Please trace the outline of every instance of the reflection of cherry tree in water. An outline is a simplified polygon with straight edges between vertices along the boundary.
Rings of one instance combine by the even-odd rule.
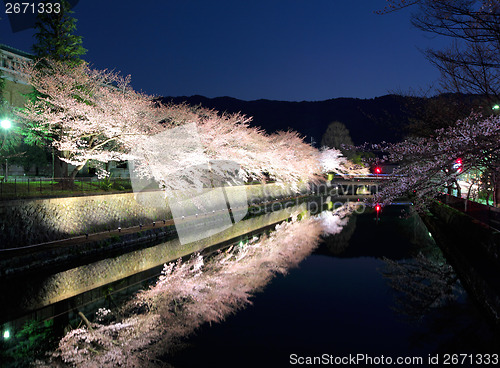
[[[222,321],[229,315],[251,303],[250,298],[261,289],[277,274],[285,274],[289,268],[296,266],[316,248],[321,236],[340,232],[346,221],[344,217],[353,211],[354,207],[345,206],[336,210],[299,221],[294,220],[280,224],[269,236],[253,239],[247,244],[229,248],[208,259],[196,255],[184,262],[180,260],[166,265],[156,285],[139,293],[129,302],[110,316],[108,311],[100,310],[98,316],[101,321],[108,320],[114,321],[108,324],[96,323],[71,331],[60,341],[58,349],[47,362],[39,362],[39,366],[115,367],[119,365],[130,367],[165,366],[158,358],[169,352],[203,324]]]
[[[383,259],[386,267],[383,273],[385,277],[389,280],[389,284],[395,293],[395,310],[413,321],[420,321],[434,309],[443,307],[456,300],[460,294],[462,289],[460,286],[458,278],[451,266],[444,261],[431,260],[420,253],[412,259],[407,259],[397,262],[384,257]]]
[[[343,227],[342,231],[334,236],[325,237],[322,245],[323,249],[326,248],[331,255],[339,255],[343,253],[349,246],[349,242],[356,228],[357,218],[356,216],[350,216],[347,223]]]
[[[450,303],[438,309],[433,313],[425,318],[425,328],[413,335],[411,341],[418,346],[429,344],[436,346],[434,353],[479,353],[496,352],[500,351],[500,340],[492,325],[485,323],[483,316],[472,301],[464,303]]]
[[[457,276],[452,268],[443,258],[442,254],[438,251],[427,257],[421,254],[412,259],[397,262],[384,257],[385,267],[384,274],[395,293],[395,310],[403,316],[410,322],[420,324],[422,328],[412,336],[411,341],[415,346],[434,346],[434,353],[474,353],[496,351],[500,350],[500,341],[498,335],[490,325],[484,322],[484,318],[471,300],[459,301],[460,297],[464,295],[464,291]]]

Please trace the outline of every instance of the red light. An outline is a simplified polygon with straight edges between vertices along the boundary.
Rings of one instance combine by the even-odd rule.
[[[381,172],[381,168],[380,167],[376,167],[375,169],[375,173],[378,174],[382,173]]]
[[[461,173],[463,170],[462,164],[462,160],[461,158],[457,158],[452,166],[452,169],[455,169],[457,173]]]
[[[375,207],[375,209],[377,213],[380,212],[381,208],[381,207],[378,203]]]

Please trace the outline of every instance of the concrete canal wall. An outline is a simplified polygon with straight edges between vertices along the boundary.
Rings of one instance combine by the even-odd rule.
[[[430,213],[423,217],[424,222],[459,277],[462,284],[469,294],[473,296],[483,310],[495,325],[500,326],[500,284],[496,275],[500,266],[499,252],[500,246],[500,233],[492,229],[461,212],[444,204],[436,202],[430,207]]]
[[[477,220],[443,203],[435,202],[430,209],[432,214],[454,231],[454,235],[461,239],[468,241],[471,247],[484,253],[492,259],[500,263],[500,233]]]
[[[143,192],[138,195],[134,193],[130,193],[59,198],[16,200],[0,202],[0,249],[13,248],[72,237],[85,234],[138,225],[172,218],[167,199],[165,199],[162,192]],[[249,204],[272,198],[281,198],[298,193],[287,185],[283,186],[273,184],[224,187],[228,197],[244,188],[246,193],[247,200]],[[302,185],[298,191],[307,192],[307,185]],[[214,190],[210,188],[205,194],[210,192]]]

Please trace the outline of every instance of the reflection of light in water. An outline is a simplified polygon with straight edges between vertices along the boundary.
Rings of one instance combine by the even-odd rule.
[[[72,331],[60,341],[59,348],[55,355],[78,366],[96,365],[113,367],[117,365],[130,366],[140,366],[145,361],[154,361],[155,357],[168,351],[183,338],[189,335],[203,324],[222,321],[228,315],[250,303],[251,295],[261,289],[278,273],[285,274],[289,268],[297,266],[317,246],[321,234],[332,234],[339,233],[346,222],[345,216],[352,212],[355,206],[346,205],[332,212],[326,212],[314,217],[304,218],[299,222],[295,215],[291,222],[285,222],[276,226],[276,230],[267,236],[253,239],[247,243],[231,247],[206,260],[200,255],[193,256],[190,260],[183,262],[179,260],[165,266],[163,273],[156,285],[139,293],[115,315],[125,317],[110,325],[95,325],[93,331],[82,328]]]

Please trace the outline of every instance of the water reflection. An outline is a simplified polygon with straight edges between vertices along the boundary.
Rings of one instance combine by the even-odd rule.
[[[401,207],[386,208],[378,223],[373,213],[351,216],[340,234],[326,238],[315,252],[284,278],[275,278],[255,300],[255,306],[230,317],[226,323],[211,327],[202,328],[199,334],[188,341],[190,345],[172,356],[164,356],[165,361],[173,362],[175,367],[210,366],[226,367],[263,365],[270,366],[286,366],[292,353],[307,356],[330,354],[337,356],[361,353],[389,356],[410,356],[427,358],[430,353],[499,352],[497,335],[461,289],[455,275],[418,216],[407,216],[401,213]],[[393,310],[398,304],[405,317]],[[337,243],[335,239],[345,237]],[[401,291],[393,289],[396,285]]]
[[[495,353],[500,351],[500,336],[492,321],[481,312],[480,303],[472,299],[464,288],[457,273],[459,269],[457,264],[451,265],[435,242],[425,226],[418,223],[418,219],[414,226],[420,230],[414,232],[410,238],[415,245],[421,242],[420,246],[403,259],[395,260],[383,257],[384,265],[380,269],[392,289],[393,303],[393,308],[407,323],[411,323],[413,332],[409,339],[413,346],[430,352],[448,354]],[[462,271],[461,277],[469,277],[466,272]]]
[[[402,216],[400,208],[385,208],[380,221],[375,221],[373,212],[348,217],[349,209],[334,213],[323,213],[316,217],[301,213],[302,220],[282,224],[268,236],[235,246],[208,259],[197,256],[188,261],[167,265],[162,277],[154,287],[141,293],[121,309],[112,311],[109,323],[93,324],[93,332],[85,328],[72,331],[62,341],[52,361],[66,361],[81,366],[147,366],[163,366],[171,363],[175,366],[254,366],[258,364],[281,366],[286,365],[290,354],[354,354],[359,353],[425,357],[437,353],[498,352],[498,336],[481,315],[461,287],[456,275],[417,216]],[[322,235],[325,241],[311,255]],[[266,290],[254,297],[255,291]],[[285,273],[287,277],[273,277]],[[241,309],[253,303],[252,308]],[[211,324],[227,319],[225,323]]]
[[[442,258],[438,260],[427,258],[420,252],[416,257],[399,261],[394,261],[384,257],[385,267],[382,272],[388,280],[388,284],[394,291],[396,305],[394,309],[401,314],[406,316],[411,320],[416,321],[420,321],[434,309],[445,306],[457,300],[460,295],[464,292],[459,283],[458,277],[451,266]]]
[[[412,324],[406,327],[411,333],[408,339],[410,345],[418,351],[434,352],[438,351],[471,352],[500,351],[499,336],[492,324],[480,311],[464,289],[456,272],[444,256],[419,216],[411,212],[411,208],[391,207],[385,209],[378,223],[372,215],[351,216],[342,233],[334,237],[328,237],[315,253],[341,258],[357,258],[370,257],[378,260],[377,268],[390,289],[389,298],[390,307],[405,324]]]
[[[269,235],[252,239],[246,244],[240,243],[207,259],[197,254],[185,262],[180,260],[165,266],[162,276],[154,286],[141,292],[121,309],[114,311],[100,311],[100,316],[114,322],[107,324],[94,323],[90,326],[73,330],[61,340],[57,351],[52,355],[51,360],[40,365],[50,365],[56,362],[63,362],[79,366],[92,366],[113,367],[117,365],[144,367],[146,363],[152,366],[159,365],[157,357],[177,347],[184,337],[190,334],[203,324],[223,321],[228,315],[251,303],[252,295],[263,288],[275,275],[287,273],[289,269],[295,267],[314,250],[322,234],[338,234],[347,222],[345,218],[355,209],[355,205],[347,205],[332,212],[327,212],[311,218],[302,212],[300,222],[296,216],[291,221],[280,224]]]
[[[335,236],[329,236],[324,239],[323,243],[328,253],[335,256],[342,254],[346,251],[350,244],[350,240],[356,228],[357,220],[357,216],[350,216],[347,222],[344,226],[342,232]]]
[[[409,339],[414,345],[420,348],[424,347],[433,353],[460,354],[483,353],[492,353],[500,351],[500,341],[498,332],[480,312],[477,307],[467,294],[452,266],[447,263],[442,254],[435,252],[430,256],[425,256],[421,254],[411,259],[402,260],[398,262],[384,258],[385,266],[382,271],[393,291],[395,304],[394,310],[408,322],[415,324],[414,333]]]

